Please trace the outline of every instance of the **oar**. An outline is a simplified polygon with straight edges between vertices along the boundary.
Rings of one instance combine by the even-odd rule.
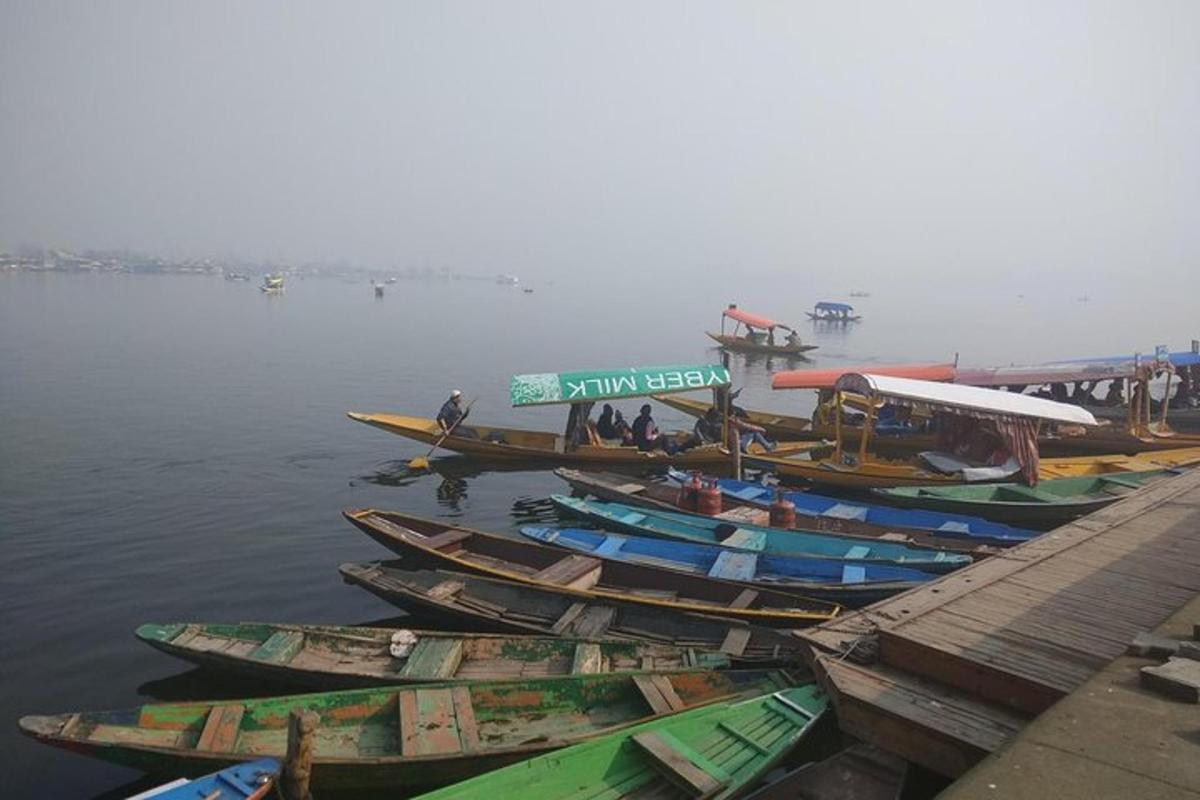
[[[423,457],[418,457],[411,460],[408,465],[410,469],[417,470],[429,469],[429,458],[438,448],[453,432],[466,417],[472,406],[478,398],[474,398],[468,404],[464,412],[459,418],[434,444],[428,453]]]

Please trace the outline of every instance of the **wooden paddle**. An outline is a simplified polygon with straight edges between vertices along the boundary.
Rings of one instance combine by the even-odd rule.
[[[410,460],[408,467],[413,470],[421,470],[429,468],[429,458],[438,448],[453,432],[466,417],[474,403],[479,398],[474,398],[467,405],[463,413],[455,423],[436,441],[428,453],[423,457],[418,457]]]

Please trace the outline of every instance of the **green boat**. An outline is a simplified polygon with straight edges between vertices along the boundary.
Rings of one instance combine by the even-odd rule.
[[[1041,480],[1034,487],[1016,483],[902,487],[872,490],[876,495],[896,505],[980,516],[988,519],[1039,528],[1051,528],[1099,510],[1154,482],[1180,473],[1169,469]]]
[[[420,796],[419,800],[482,800],[521,796],[545,800],[589,798],[702,798],[716,800],[738,796],[754,786],[767,772],[784,759],[823,714],[828,702],[815,683],[738,702],[725,702],[637,726],[553,753],[532,758],[504,769]]]
[[[19,724],[24,733],[52,745],[144,771],[194,777],[244,761],[285,756],[289,713],[295,709],[311,710],[321,716],[314,740],[313,791],[376,788],[433,788],[661,716],[732,697],[747,698],[792,687],[795,682],[784,672],[698,670],[669,673],[582,676],[524,681],[484,681],[354,690],[259,699],[153,704],[122,710],[22,717]]]
[[[730,659],[723,654],[652,643],[512,635],[451,633],[410,629],[252,623],[217,624],[179,623],[140,625],[134,635],[156,649],[206,668],[226,670],[297,686],[325,689],[491,679],[524,679],[642,671],[666,672],[698,668],[728,668]]]

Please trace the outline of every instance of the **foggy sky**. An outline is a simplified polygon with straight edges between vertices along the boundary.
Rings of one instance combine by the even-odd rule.
[[[68,247],[128,247],[173,255],[351,261],[379,267],[436,266],[548,276],[585,268],[629,275],[707,267],[789,276],[834,270],[850,279],[910,273],[927,278],[967,272],[1069,280],[1100,274],[1110,281],[1196,280],[1200,197],[1200,2],[645,3],[18,2],[2,1],[0,14],[0,248],[32,243]]]

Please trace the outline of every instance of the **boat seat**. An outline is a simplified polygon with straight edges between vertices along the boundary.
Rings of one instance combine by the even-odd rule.
[[[603,672],[603,654],[600,644],[592,642],[582,642],[576,645],[574,652],[571,674],[595,674]]]
[[[444,680],[452,678],[456,673],[463,657],[463,643],[461,639],[421,638],[407,658],[404,667],[399,674],[403,678],[427,680]]]
[[[871,547],[864,545],[855,545],[848,549],[843,556],[843,558],[851,560],[856,559],[863,559],[868,557],[871,551]]]
[[[740,592],[738,596],[728,605],[729,609],[748,609],[758,597],[759,591],[748,588]]]
[[[684,709],[686,705],[677,694],[667,675],[633,675],[633,682],[656,715],[663,714],[669,714]]]
[[[603,564],[600,560],[584,555],[572,554],[535,573],[532,577],[535,581],[550,583],[572,589],[585,590],[592,588],[599,580]]]
[[[969,523],[951,520],[941,524],[936,530],[949,532],[969,534],[971,531],[971,527]]]
[[[639,524],[646,519],[646,515],[638,512],[629,512],[617,517],[617,521],[624,524],[633,525]]]
[[[731,656],[739,656],[744,652],[745,648],[748,643],[751,636],[751,631],[748,627],[732,626],[728,631],[719,648],[721,652]]]
[[[593,551],[596,556],[611,556],[616,554],[627,541],[625,538],[619,536],[607,535],[601,543]]]
[[[666,730],[641,732],[632,736],[632,741],[638,746],[658,772],[670,782],[689,796],[702,798],[714,795],[726,786],[730,780],[729,774]]]
[[[831,506],[821,513],[820,516],[828,517],[847,520],[864,521],[868,514],[869,510],[866,506],[842,503],[839,502]]]
[[[773,493],[769,488],[761,486],[748,486],[740,489],[727,492],[730,496],[740,500],[749,501],[757,499]]]
[[[453,580],[447,580],[439,583],[427,590],[426,594],[428,597],[439,600],[447,600],[459,594],[465,587],[464,582]]]
[[[259,646],[247,654],[248,658],[258,661],[285,664],[291,661],[302,649],[306,638],[301,631],[276,631]]]
[[[842,571],[841,582],[845,584],[855,584],[865,582],[866,576],[866,568],[858,565],[844,565]]]
[[[758,553],[729,550],[722,550],[708,572],[708,577],[736,581],[753,581],[756,571]]]
[[[453,551],[459,551],[463,548],[454,546],[474,535],[470,532],[461,530],[451,529],[442,533],[428,537],[423,543],[425,547],[440,552],[445,553]]]
[[[756,551],[764,550],[766,543],[766,533],[762,531],[752,531],[738,528],[720,543],[724,546]]]
[[[206,721],[195,747],[196,750],[208,752],[227,753],[234,752],[245,708],[242,704],[230,704],[228,705],[214,705],[207,716]]]
[[[479,744],[477,727],[468,687],[455,687],[451,689],[439,688],[403,689],[397,692],[401,756],[413,757],[457,754],[477,749]]]

